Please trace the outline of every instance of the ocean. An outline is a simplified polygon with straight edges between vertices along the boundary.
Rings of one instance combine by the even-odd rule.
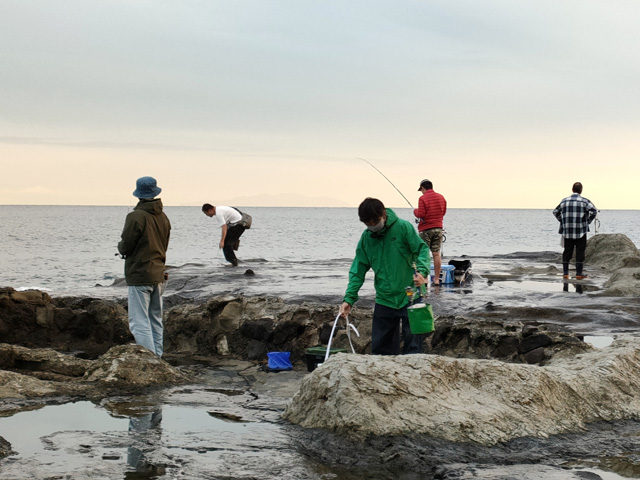
[[[305,478],[387,478],[359,467],[341,468],[313,463],[288,438],[282,422],[263,420],[238,423],[239,433],[230,430],[235,424],[211,418],[220,401],[229,408],[228,398],[208,385],[153,397],[149,395],[106,399],[100,406],[86,402],[30,408],[0,419],[0,432],[19,453],[0,462],[0,478],[34,478],[46,475],[66,476],[85,471],[104,478],[121,478],[136,475],[127,463],[134,444],[126,421],[156,402],[164,417],[160,429],[151,431],[144,443],[148,465],[167,465],[167,473],[186,470],[191,478],[209,478],[212,471],[275,478],[270,472],[311,471]],[[166,207],[173,226],[168,258],[170,277],[165,298],[186,294],[202,297],[212,294],[278,295],[290,300],[335,301],[336,311],[347,283],[349,269],[362,228],[355,208],[242,208],[253,216],[253,227],[243,235],[238,253],[240,267],[229,267],[218,248],[220,230],[216,221],[203,215],[199,207]],[[552,270],[538,264],[552,262],[561,255],[557,222],[549,210],[507,210],[451,209],[445,218],[444,263],[453,258],[470,258],[474,264],[474,284],[450,290],[430,291],[429,300],[436,314],[473,317],[476,312],[496,309],[521,314],[533,311],[532,321],[556,322],[608,345],[615,333],[636,333],[639,325],[635,299],[596,296],[602,277],[581,286],[562,281]],[[56,296],[124,297],[123,262],[115,253],[128,207],[59,206],[0,206],[0,285],[18,289],[37,288]],[[623,471],[627,477],[635,472],[629,453],[610,448],[609,463],[593,462],[563,446],[563,436],[552,437],[536,444],[527,439],[513,445],[520,458],[533,447],[539,459],[544,452],[551,452],[541,465],[525,465],[530,479],[556,474],[545,462],[581,469],[581,474],[609,480],[624,478],[608,470]],[[623,233],[640,245],[639,211],[600,211],[598,233]],[[482,462],[490,477],[517,478],[519,465],[506,467],[498,448],[495,461]],[[605,426],[610,438],[634,438],[638,429],[633,421]],[[252,418],[262,405],[270,406],[270,390],[255,405],[239,395],[240,411]],[[538,262],[537,266],[514,270],[528,273],[509,275],[510,281],[499,281],[495,270],[510,271],[516,262]],[[222,376],[226,392],[229,378],[242,378],[216,365],[209,377]],[[607,439],[599,432],[584,436],[597,450]],[[373,297],[372,274],[361,290],[361,299]],[[399,472],[394,478],[433,478],[416,472]],[[411,209],[394,209],[400,217],[413,222]],[[123,414],[113,414],[119,404],[126,405]],[[208,450],[194,449],[194,445],[215,446]],[[468,470],[483,475],[475,463]],[[534,253],[513,256],[517,251]],[[245,275],[250,268],[256,275]]]
[[[232,293],[286,295],[293,293],[305,295],[340,295],[346,287],[349,267],[363,226],[358,220],[356,208],[314,208],[248,207],[241,208],[253,216],[253,227],[242,235],[239,252],[240,265],[236,270],[226,263],[218,246],[220,232],[216,221],[203,215],[199,207],[168,207],[164,208],[172,224],[171,239],[166,262],[172,269],[201,279],[203,293]],[[124,262],[115,254],[125,218],[132,207],[116,206],[0,206],[0,285],[20,289],[35,288],[57,295],[124,296],[126,292],[122,284]],[[453,258],[483,259],[515,252],[561,252],[557,221],[549,210],[483,209],[450,209],[445,218],[446,241],[443,248],[444,263]],[[640,211],[602,210],[591,233],[623,233],[640,246]],[[413,222],[412,210],[406,208],[394,209],[400,217]],[[370,278],[361,291],[363,297],[373,293]],[[241,278],[248,268],[255,272],[255,276]]]

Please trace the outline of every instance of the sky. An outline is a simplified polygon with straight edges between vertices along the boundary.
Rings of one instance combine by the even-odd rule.
[[[554,208],[578,180],[584,184],[583,194],[600,209],[640,209],[640,198],[635,188],[640,175],[640,5],[634,0],[485,0],[481,1],[333,0],[55,0],[0,0],[0,204],[71,205],[132,205],[136,178],[149,175],[157,179],[164,205],[234,204],[240,206],[357,206],[366,196],[378,197],[389,207],[417,206],[419,181],[429,178],[451,208]],[[384,176],[361,159],[371,162]]]

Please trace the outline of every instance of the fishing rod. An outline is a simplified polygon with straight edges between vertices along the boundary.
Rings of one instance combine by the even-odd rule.
[[[382,173],[377,167],[367,160],[363,158],[359,157],[355,157],[367,163],[368,164],[384,177],[394,188],[405,200],[409,205],[412,209],[414,208],[411,203],[404,195],[393,183],[389,178]]]
[[[366,159],[359,157],[355,157],[367,163],[385,178],[406,201],[412,209],[414,208],[412,204],[396,186],[374,165]],[[443,229],[442,242],[443,244],[446,240],[446,236]],[[420,221],[417,217],[414,222],[418,223]],[[443,248],[441,251],[441,255],[443,255]]]

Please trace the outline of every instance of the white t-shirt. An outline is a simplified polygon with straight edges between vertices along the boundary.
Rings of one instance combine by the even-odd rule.
[[[226,224],[233,224],[239,222],[242,218],[241,214],[238,211],[231,207],[225,206],[216,206],[216,212],[215,216],[219,223],[220,227]]]

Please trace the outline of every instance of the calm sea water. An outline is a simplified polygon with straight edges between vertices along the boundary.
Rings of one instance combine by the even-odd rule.
[[[104,287],[123,277],[123,261],[114,254],[129,207],[63,206],[0,206],[0,286],[11,286],[18,289],[39,288],[54,294],[85,294],[100,295]],[[258,273],[267,271],[271,273],[262,284],[279,285],[279,291],[260,290],[260,275],[249,287],[250,293],[278,293],[307,285],[306,290],[318,289],[342,293],[347,281],[347,272],[363,227],[358,220],[356,208],[282,208],[246,207],[254,219],[252,228],[243,235],[238,256],[242,262],[240,268],[252,268]],[[445,260],[464,256],[475,258],[524,251],[560,251],[557,223],[550,210],[520,210],[450,209],[445,218],[446,240],[443,251]],[[218,271],[229,274],[233,270],[226,264],[218,247],[219,229],[215,221],[203,215],[199,207],[166,207],[165,211],[172,222],[172,231],[167,264],[206,276]],[[640,246],[640,211],[600,211],[599,218],[599,233],[623,233]],[[401,218],[414,221],[410,209],[394,209]]]

